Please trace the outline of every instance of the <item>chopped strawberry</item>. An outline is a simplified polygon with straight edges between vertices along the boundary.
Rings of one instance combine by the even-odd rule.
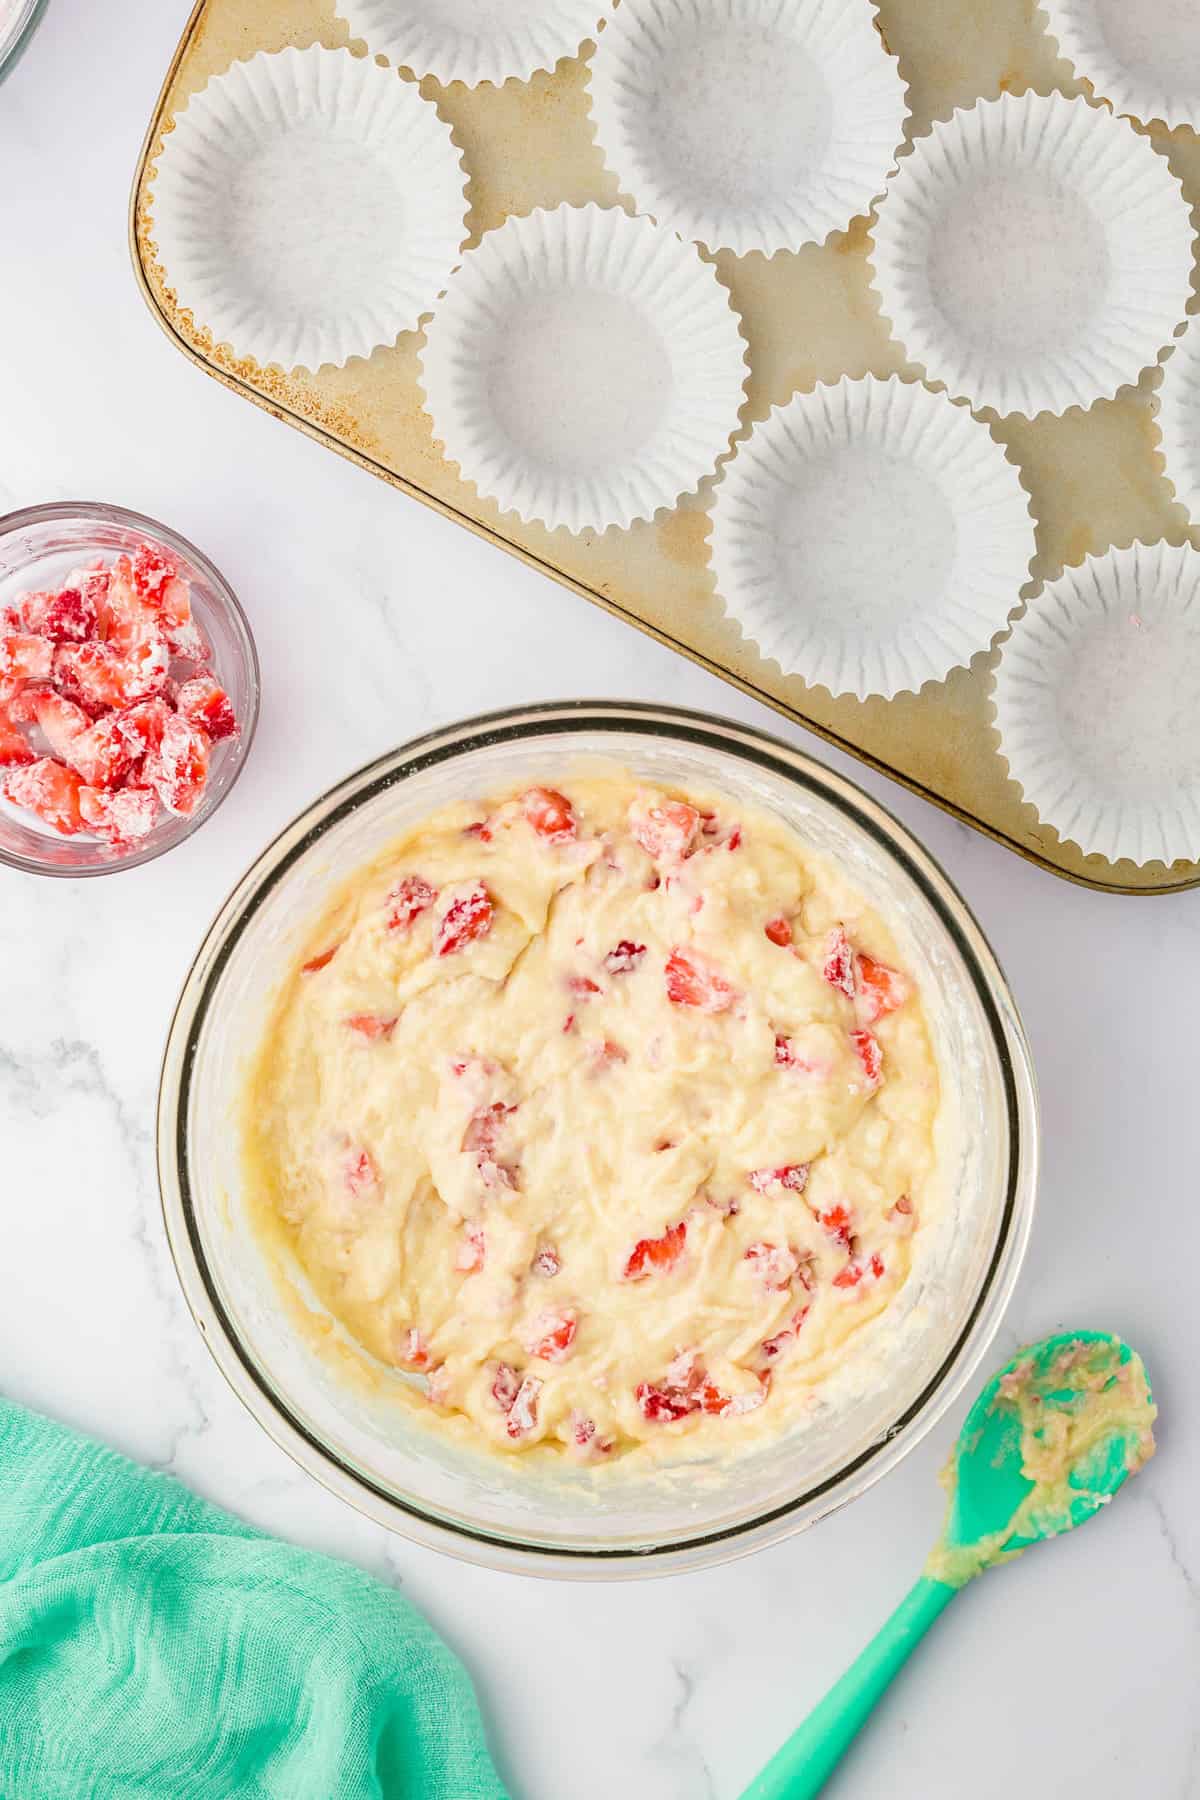
[[[80,811],[84,824],[115,848],[126,848],[144,839],[153,828],[159,813],[158,795],[151,789],[131,784],[111,792],[83,784],[79,790]]]
[[[209,740],[203,731],[176,715],[168,714],[163,721],[160,743],[146,756],[143,779],[155,788],[168,811],[180,816],[190,816],[195,810],[204,792],[209,768]]]
[[[532,1357],[556,1363],[565,1361],[570,1354],[578,1332],[578,1314],[573,1308],[555,1312],[543,1312],[532,1324],[524,1345]]]
[[[792,1192],[803,1193],[807,1186],[810,1164],[794,1164],[754,1170],[750,1172],[747,1178],[751,1186],[761,1193],[766,1193],[774,1186],[779,1185]]]
[[[0,792],[15,805],[26,808],[63,835],[71,835],[80,830],[83,823],[79,804],[80,778],[74,771],[49,758],[41,758],[23,767],[11,767],[0,780]]]
[[[614,1440],[609,1437],[600,1437],[597,1433],[596,1421],[574,1409],[571,1415],[571,1434],[572,1444],[576,1453],[585,1458],[609,1454],[615,1447]]]
[[[237,736],[239,728],[232,704],[227,694],[211,676],[199,675],[181,683],[175,701],[177,711],[181,716],[204,731],[212,743]]]
[[[817,1222],[840,1247],[849,1249],[853,1236],[853,1225],[851,1213],[845,1205],[839,1203],[815,1214]]]
[[[862,1024],[868,1026],[902,1006],[911,994],[911,984],[903,974],[859,952],[855,960],[855,972],[858,1015]]]
[[[570,802],[565,796],[556,790],[540,787],[532,787],[523,794],[520,802],[524,816],[537,834],[551,842],[572,840],[577,834],[577,820]]]
[[[492,841],[493,835],[490,825],[487,821],[477,821],[464,828],[464,835],[472,837],[481,842],[488,843]]]
[[[786,947],[791,945],[793,941],[793,933],[791,925],[787,919],[781,916],[777,916],[768,921],[764,928],[765,934],[771,942],[781,947]]]
[[[44,635],[43,626],[48,608],[56,596],[51,590],[31,590],[17,596],[11,601],[0,607],[0,637],[25,634]]]
[[[417,917],[434,904],[437,898],[437,889],[418,875],[410,875],[403,878],[391,888],[387,896],[388,914],[386,924],[389,931],[408,931]]]
[[[665,967],[667,995],[670,1003],[693,1007],[705,1012],[716,1013],[730,1008],[736,998],[736,991],[728,981],[695,952],[687,952],[675,947],[671,952]]]
[[[769,1361],[775,1360],[793,1345],[811,1309],[811,1304],[806,1304],[793,1314],[789,1324],[761,1345],[761,1354]]]
[[[476,1225],[468,1225],[455,1257],[455,1270],[464,1273],[476,1273],[484,1267],[486,1256],[486,1238],[483,1229]]]
[[[832,1286],[844,1290],[855,1288],[866,1278],[877,1280],[883,1276],[885,1268],[882,1258],[878,1253],[873,1253],[869,1259],[856,1258],[847,1263],[833,1278]]]
[[[55,646],[47,636],[27,634],[15,634],[0,638],[0,676],[25,680],[43,681],[49,678],[52,672]]]
[[[731,1408],[732,1402],[730,1396],[726,1395],[711,1380],[705,1380],[699,1389],[696,1398],[696,1409],[708,1414],[719,1416],[728,1412]]]
[[[634,943],[630,940],[621,940],[607,955],[604,960],[606,970],[613,975],[630,972],[636,968],[646,951],[646,945]]]
[[[774,1059],[776,1066],[785,1067],[792,1066],[795,1060],[794,1046],[791,1039],[776,1032],[774,1040]]]
[[[419,1329],[410,1327],[405,1334],[399,1359],[403,1366],[418,1371],[428,1370],[431,1362],[430,1348]]]
[[[316,955],[302,965],[301,973],[306,974],[316,973],[328,966],[336,955],[340,947],[340,943],[336,943],[328,949]]]
[[[0,769],[16,767],[29,764],[36,760],[36,754],[14,722],[9,708],[0,703]]]
[[[643,1416],[650,1422],[672,1422],[685,1417],[695,1409],[686,1394],[665,1388],[649,1382],[641,1382],[636,1387],[635,1394]]]
[[[161,693],[166,687],[169,675],[170,652],[163,634],[152,627],[127,655],[119,653],[109,643],[96,641],[59,645],[54,653],[53,678],[66,696],[89,708],[121,707]]]
[[[507,1431],[510,1438],[517,1439],[528,1434],[536,1427],[537,1421],[538,1400],[543,1384],[538,1377],[526,1375],[523,1379],[508,1414]]]
[[[123,782],[129,773],[133,759],[119,727],[118,715],[108,714],[97,720],[73,738],[63,756],[92,788],[114,788]],[[156,797],[154,812],[158,813]]]
[[[140,761],[159,747],[166,722],[171,715],[169,706],[163,698],[156,697],[124,707],[115,714],[118,730],[134,761]]]
[[[477,881],[468,889],[458,891],[452,898],[437,927],[435,942],[435,954],[439,957],[457,953],[468,943],[482,938],[490,930],[493,919],[493,905],[491,897],[485,885]]]
[[[622,1273],[625,1280],[637,1280],[654,1273],[663,1273],[674,1267],[684,1252],[687,1234],[687,1224],[684,1220],[668,1228],[660,1237],[638,1239],[627,1259]]]
[[[493,1398],[505,1413],[510,1412],[521,1385],[520,1378],[515,1370],[507,1363],[498,1363],[490,1391]]]
[[[594,1057],[599,1069],[628,1062],[628,1053],[621,1045],[610,1039],[606,1039],[592,1046]]]
[[[830,932],[827,942],[823,972],[825,980],[852,1000],[855,996],[854,953],[843,927],[839,925]]]
[[[138,544],[127,564],[134,587],[140,597],[152,603],[161,603],[166,585],[178,576],[178,563],[175,557],[162,546],[144,541]]]
[[[629,810],[629,823],[633,836],[646,853],[657,861],[676,862],[684,860],[693,847],[701,824],[701,816],[695,808],[682,802],[668,801],[660,805],[647,807],[644,802],[634,801]]]
[[[567,986],[570,992],[580,1000],[585,1000],[602,991],[599,985],[586,976],[582,975],[572,975],[567,977]]]
[[[462,1151],[475,1154],[477,1168],[486,1186],[516,1188],[518,1171],[516,1163],[499,1161],[497,1152],[499,1135],[506,1117],[515,1111],[516,1107],[496,1102],[477,1111],[469,1121],[462,1142]]]
[[[559,1273],[561,1266],[561,1261],[557,1250],[551,1246],[544,1246],[539,1249],[532,1262],[531,1268],[534,1273],[545,1278],[551,1278]]]
[[[379,1179],[377,1167],[369,1151],[364,1146],[348,1150],[342,1163],[344,1186],[356,1197],[375,1187]]]
[[[753,1274],[769,1292],[781,1292],[787,1289],[800,1268],[800,1257],[792,1248],[759,1241],[750,1245],[744,1253],[743,1260],[751,1264]]]
[[[742,832],[739,825],[734,825],[725,841],[725,848],[732,853],[740,848],[742,841]]]
[[[882,1051],[876,1038],[867,1030],[857,1030],[850,1033],[850,1039],[864,1071],[868,1085],[872,1090],[881,1084],[883,1062]]]
[[[369,1041],[390,1040],[398,1021],[398,1016],[384,1017],[376,1014],[364,1013],[348,1015],[345,1021],[347,1027]]]
[[[49,597],[42,613],[39,629],[41,633],[55,643],[83,642],[96,636],[98,628],[98,616],[96,604],[90,593],[78,587],[70,586]]]

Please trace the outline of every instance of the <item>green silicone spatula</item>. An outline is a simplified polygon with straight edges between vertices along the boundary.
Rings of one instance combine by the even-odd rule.
[[[975,1575],[1085,1521],[1110,1500],[1130,1474],[1140,1469],[1154,1451],[1152,1428],[1156,1413],[1142,1360],[1117,1337],[1092,1331],[1054,1335],[1024,1349],[989,1381],[970,1410],[943,1478],[951,1496],[943,1531],[921,1577],[869,1645],[746,1790],[741,1800],[808,1800],[822,1788],[888,1685],[931,1625]]]

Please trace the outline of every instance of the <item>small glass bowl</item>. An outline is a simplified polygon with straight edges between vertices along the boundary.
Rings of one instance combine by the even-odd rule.
[[[0,81],[8,74],[28,42],[45,9],[46,0],[0,0]]]
[[[188,541],[156,520],[122,508],[93,502],[57,502],[0,516],[0,606],[26,590],[57,587],[71,570],[100,555],[109,560],[148,538],[174,553],[190,586],[193,612],[211,651],[210,667],[230,698],[239,726],[238,736],[214,744],[208,780],[200,804],[188,818],[163,813],[148,836],[124,854],[87,835],[62,836],[33,822],[30,815],[0,799],[0,863],[31,873],[73,878],[107,874],[147,863],[187,838],[210,817],[233,786],[250,750],[259,712],[260,676],[257,654],[246,618],[230,587],[208,559]]]
[[[584,700],[516,709],[437,730],[349,776],[306,809],[257,859],[211,925],[184,986],[165,1051],[158,1110],[158,1165],[167,1234],[188,1305],[223,1374],[270,1436],[329,1489],[394,1531],[468,1561],[506,1571],[607,1579],[705,1567],[783,1538],[859,1495],[919,1442],[969,1380],[999,1326],[1030,1237],[1040,1131],[1031,1056],[1010,991],[978,924],[933,858],[872,798],[791,746],[740,724],[664,707]],[[567,786],[573,769],[600,761],[673,786],[723,790],[745,806],[771,811],[844,869],[868,902],[884,912],[920,985],[943,1082],[938,1178],[950,1202],[930,1221],[922,1274],[915,1269],[889,1312],[889,1337],[874,1347],[881,1378],[863,1383],[785,1437],[740,1455],[666,1465],[649,1474],[594,1480],[575,1464],[553,1470],[475,1450],[430,1428],[400,1372],[377,1365],[365,1384],[346,1375],[348,1345],[295,1271],[282,1292],[277,1270],[248,1219],[239,1125],[248,1061],[258,1046],[271,1002],[334,885],[441,806],[540,781]],[[320,1351],[296,1318],[319,1321]]]

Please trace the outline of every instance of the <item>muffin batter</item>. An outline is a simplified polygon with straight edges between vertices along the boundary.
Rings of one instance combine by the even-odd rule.
[[[773,816],[740,810],[727,796],[683,796],[608,774],[523,791],[478,811],[448,807],[351,877],[312,935],[282,991],[250,1082],[245,1127],[248,1184],[256,1214],[285,1237],[324,1305],[382,1363],[423,1377],[432,1407],[499,1451],[549,1450],[608,1465],[639,1443],[677,1452],[684,1435],[723,1445],[790,1425],[859,1334],[904,1284],[926,1204],[938,1081],[919,1001],[885,928],[837,873]]]

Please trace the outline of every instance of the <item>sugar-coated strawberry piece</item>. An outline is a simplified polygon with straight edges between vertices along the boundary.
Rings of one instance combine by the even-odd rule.
[[[347,1028],[370,1042],[390,1040],[398,1022],[398,1015],[386,1016],[369,1013],[356,1013],[346,1017],[345,1022]]]
[[[482,882],[477,881],[469,889],[455,891],[437,926],[434,946],[435,954],[440,957],[459,952],[469,943],[479,940],[490,931],[493,920],[493,902],[488,890]]]
[[[853,1236],[853,1222],[851,1212],[844,1204],[839,1203],[815,1214],[817,1222],[822,1228],[840,1247],[849,1249]]]
[[[36,753],[14,721],[9,707],[0,702],[0,769],[20,767],[36,761]]]
[[[531,1432],[537,1426],[538,1399],[544,1383],[537,1377],[526,1375],[523,1379],[508,1414],[507,1427],[508,1435],[515,1440]]]
[[[227,694],[211,676],[197,675],[182,683],[175,697],[176,710],[184,718],[204,731],[212,743],[237,736],[239,728],[232,704]]]
[[[881,1279],[886,1269],[882,1257],[876,1252],[868,1258],[854,1258],[843,1267],[833,1278],[832,1286],[841,1290],[856,1289],[865,1279],[876,1280]]]
[[[870,1026],[879,1019],[896,1010],[906,1002],[911,992],[911,983],[903,974],[859,952],[855,960],[856,999],[859,1019],[863,1025]]]
[[[86,826],[115,848],[126,848],[143,840],[153,828],[159,813],[159,799],[153,789],[132,785],[109,791],[83,784],[78,792],[81,816]]]
[[[565,842],[577,836],[577,819],[570,801],[559,791],[535,785],[521,796],[520,804],[525,818],[538,835],[551,842]]]
[[[877,1088],[882,1080],[883,1055],[878,1040],[868,1030],[855,1030],[850,1033],[850,1039],[864,1072],[868,1086],[872,1089]]]
[[[792,1347],[811,1309],[811,1303],[803,1306],[792,1316],[788,1324],[761,1345],[761,1354],[769,1362],[777,1359]]]
[[[516,1371],[506,1363],[498,1363],[490,1391],[492,1397],[505,1414],[510,1411],[520,1389],[521,1381]]]
[[[179,566],[176,557],[162,546],[143,541],[137,545],[128,561],[130,578],[139,597],[152,603],[161,603],[166,585],[177,577]]]
[[[167,810],[179,816],[190,816],[199,804],[207,782],[209,763],[209,740],[203,731],[175,714],[168,713],[162,722],[161,736],[157,746],[146,756],[143,779],[155,788]]]
[[[32,634],[14,634],[0,638],[0,676],[22,680],[43,681],[49,679],[53,669],[55,646],[47,636]]]
[[[82,587],[68,586],[48,598],[42,613],[39,627],[40,633],[55,643],[82,643],[96,636],[98,628],[98,611],[91,593]]]
[[[707,960],[694,951],[685,951],[677,947],[671,951],[665,966],[666,993],[671,1004],[692,1007],[707,1013],[717,1013],[728,1009],[736,998],[736,990]]]
[[[92,709],[120,708],[163,692],[169,677],[170,654],[163,634],[152,627],[126,655],[114,649],[110,643],[91,640],[81,644],[62,644],[56,648],[53,661],[53,679],[66,696]]]
[[[776,1033],[774,1039],[774,1061],[777,1067],[791,1067],[795,1060],[795,1053],[793,1041],[785,1035]]]
[[[595,1420],[577,1410],[572,1410],[570,1423],[571,1445],[576,1455],[586,1459],[609,1454],[615,1448],[615,1441],[610,1437],[599,1436]]]
[[[640,1382],[635,1389],[635,1395],[643,1416],[650,1422],[673,1422],[685,1417],[695,1409],[688,1394],[649,1382]]]
[[[26,634],[45,635],[42,629],[48,607],[55,597],[54,590],[29,590],[0,607],[0,637]]]
[[[785,1292],[800,1269],[800,1257],[792,1248],[759,1241],[750,1245],[744,1253],[743,1260],[750,1264],[752,1273],[769,1292]]]
[[[578,1000],[585,1001],[602,991],[599,985],[586,976],[578,974],[567,976],[567,988]]]
[[[629,808],[628,821],[633,836],[644,851],[657,861],[672,863],[684,860],[693,848],[701,825],[701,816],[697,809],[685,803],[673,801],[647,806],[644,801],[635,800]]]
[[[638,1280],[655,1273],[663,1273],[673,1268],[683,1255],[687,1236],[687,1220],[683,1220],[667,1228],[661,1236],[654,1238],[644,1238],[636,1242],[627,1259],[622,1272],[623,1280]]]
[[[476,1111],[468,1122],[462,1142],[462,1150],[475,1156],[477,1168],[486,1187],[505,1187],[515,1190],[518,1185],[518,1165],[511,1161],[501,1161],[498,1152],[498,1141],[506,1118],[518,1109],[501,1102],[495,1102]]]
[[[438,890],[423,878],[417,875],[407,875],[392,887],[387,896],[387,913],[386,926],[389,931],[407,932],[417,917],[436,902]]]
[[[646,953],[646,946],[626,939],[621,941],[605,956],[604,965],[609,974],[616,975],[631,972],[636,968]]]
[[[133,759],[117,723],[117,715],[111,714],[101,717],[76,736],[70,744],[69,753],[64,756],[92,788],[117,788],[129,775]]]
[[[404,1332],[401,1342],[399,1360],[402,1366],[417,1371],[425,1371],[430,1368],[432,1359],[430,1348],[421,1331],[416,1328],[409,1328]]]
[[[341,947],[340,942],[335,944],[306,961],[301,967],[301,974],[312,974],[320,971],[329,965]]]
[[[854,953],[843,927],[839,925],[831,931],[827,940],[823,970],[824,979],[852,1001],[855,997]]]
[[[807,1185],[810,1168],[810,1164],[793,1164],[758,1169],[750,1172],[747,1177],[749,1183],[757,1192],[766,1193],[775,1186],[781,1186],[791,1192],[803,1193]]]
[[[161,745],[164,727],[172,711],[163,698],[157,697],[123,707],[115,714],[116,726],[134,761],[139,762]]]
[[[578,1314],[573,1308],[543,1312],[533,1322],[525,1341],[525,1348],[532,1357],[555,1363],[564,1362],[571,1353],[578,1331]]]
[[[0,780],[0,792],[15,805],[30,811],[62,835],[72,835],[81,829],[83,823],[79,805],[80,779],[75,771],[50,758],[41,758],[25,766],[10,768]]]
[[[552,1246],[547,1245],[540,1248],[533,1259],[531,1266],[532,1272],[543,1278],[552,1278],[560,1272],[561,1260],[558,1251]]]
[[[483,1229],[476,1225],[468,1225],[455,1255],[455,1270],[465,1274],[478,1272],[484,1267],[486,1258],[486,1238]]]
[[[793,932],[790,922],[782,916],[777,916],[767,921],[764,927],[765,934],[770,941],[780,947],[786,947],[791,945],[793,941]]]
[[[369,1151],[364,1147],[358,1146],[347,1149],[342,1164],[343,1183],[349,1192],[358,1197],[376,1188],[379,1181],[378,1169]]]

